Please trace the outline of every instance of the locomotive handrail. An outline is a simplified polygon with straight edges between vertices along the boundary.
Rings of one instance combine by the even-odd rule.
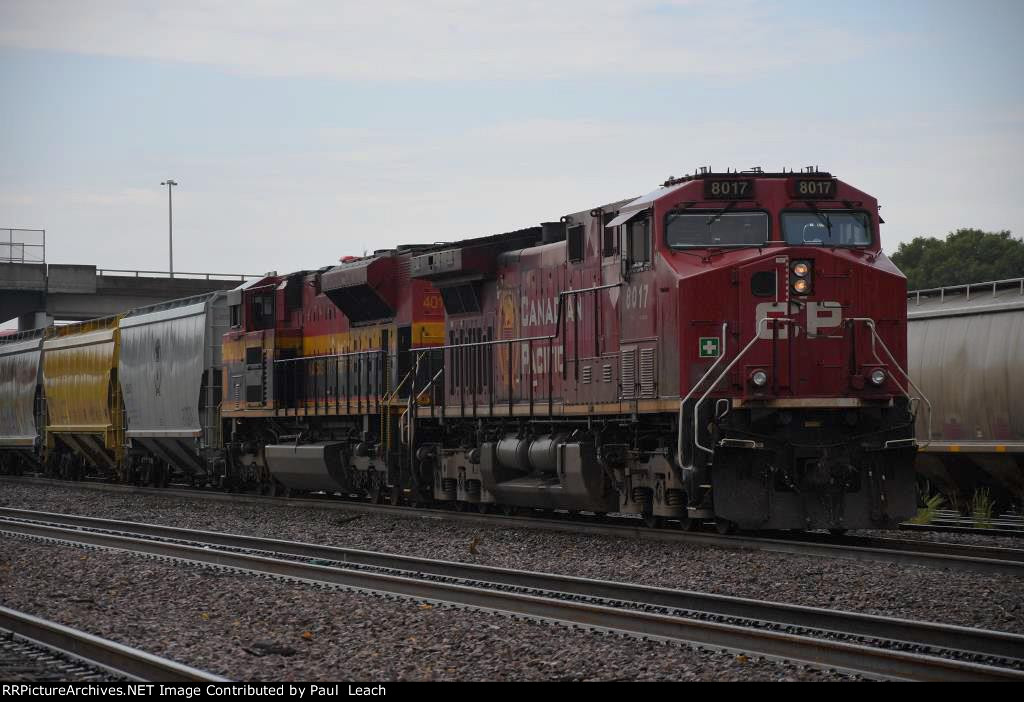
[[[692,387],[680,403],[678,424],[677,447],[677,462],[680,467],[684,466],[683,459],[683,434],[685,422],[684,419],[684,407],[700,386],[711,374],[718,365],[725,359],[727,352],[727,336],[728,322],[722,324],[722,349],[717,359],[699,380]]]
[[[420,355],[434,351],[447,351],[480,347],[486,347],[521,343],[546,342],[550,343],[562,336],[565,325],[564,312],[565,298],[586,293],[595,293],[602,290],[621,287],[623,282],[617,282],[586,288],[565,290],[558,292],[557,316],[555,322],[555,330],[552,334],[526,337],[510,338],[493,338],[481,341],[439,345],[417,350]],[[548,401],[550,410],[552,399],[551,382],[554,374],[548,373],[549,383]],[[562,354],[562,377],[566,377],[567,354]],[[511,379],[512,355],[509,354],[509,375]],[[511,390],[509,400],[511,407]],[[532,412],[532,398],[531,400],[531,414]],[[578,333],[576,337],[578,343]]]
[[[381,386],[383,382],[382,372],[383,362],[391,358],[384,349],[365,349],[367,350],[312,356],[302,356],[271,360],[274,369],[292,367],[308,371],[309,363],[324,362],[325,376],[329,361],[335,361],[335,384],[333,400],[336,410],[341,407],[340,381],[340,360],[345,359],[345,393],[344,400],[347,413],[351,409],[351,400],[355,398],[357,407],[360,412],[364,396],[368,412],[375,402],[378,411],[386,395]],[[357,363],[355,381],[357,386],[355,396],[351,392],[350,360],[354,356]],[[303,388],[301,402],[309,401],[308,385],[309,377],[304,377],[302,382],[306,384]],[[324,410],[328,408],[330,401],[325,381],[323,396]],[[314,411],[320,394],[318,384],[313,391]],[[378,368],[371,371],[371,364],[364,361],[378,359]],[[300,385],[297,380],[294,385],[285,385],[286,389],[295,392]],[[275,398],[283,391],[275,384]],[[295,396],[297,410],[300,398]],[[363,394],[365,380],[367,394]]]
[[[757,323],[754,336],[720,374],[699,399],[694,407],[694,445],[707,453],[713,453],[713,449],[705,447],[699,442],[699,408],[714,389],[739,361],[761,337],[762,326],[767,327],[767,322],[784,322],[790,325],[795,320],[784,317],[763,317]]]
[[[694,407],[693,416],[694,446],[708,453],[713,453],[713,449],[703,446],[699,440],[699,408],[714,389],[761,337],[762,328],[769,322],[775,323],[782,322],[789,324],[795,321],[784,317],[764,317],[759,320],[755,329],[755,335],[717,377],[700,397]],[[930,442],[931,434],[932,407],[930,402],[906,371],[900,366],[884,341],[878,334],[875,322],[869,318],[851,318],[850,321],[864,323],[870,330],[872,337],[872,353],[879,364],[886,365],[877,353],[876,342],[882,347],[892,366],[900,372],[926,405],[927,413],[926,421],[928,434],[925,446]],[[723,351],[721,356],[693,387],[680,404],[680,427],[677,450],[677,461],[683,467],[682,444],[682,426],[684,419],[684,405],[692,397],[696,390],[713,372],[725,355],[725,325],[723,325]],[[893,379],[899,389],[912,403],[916,400],[895,377]]]
[[[391,392],[385,394],[384,401],[386,404],[390,404],[395,399],[407,380],[410,378],[414,370],[413,368],[410,368],[402,379]]]
[[[870,330],[872,337],[872,352],[877,362],[884,365],[883,360],[879,358],[875,344],[876,340],[882,347],[891,363],[906,379],[910,387],[914,389],[925,404],[927,412],[926,422],[927,430],[926,440],[922,446],[926,446],[930,443],[932,436],[932,406],[929,400],[914,382],[907,371],[900,366],[884,341],[877,332],[875,320],[868,318],[855,318],[850,318],[850,321],[864,323]],[[893,380],[906,397],[913,403],[914,399],[909,392],[894,376]]]
[[[444,368],[440,368],[437,372],[426,385],[418,394],[416,400],[413,400],[411,392],[408,405],[399,418],[398,424],[400,437],[407,446],[410,443],[407,437],[409,422],[408,418],[414,402],[418,402],[418,396],[423,394],[432,388],[433,384],[444,372]]]

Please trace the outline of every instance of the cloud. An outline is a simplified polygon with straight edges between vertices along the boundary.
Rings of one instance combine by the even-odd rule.
[[[0,191],[0,206],[11,207],[23,207],[32,205],[36,202],[36,198],[31,194],[27,193],[5,192]]]
[[[68,202],[74,205],[80,205],[101,207],[118,208],[140,206],[152,206],[164,200],[160,191],[147,190],[139,188],[124,188],[107,192],[85,191],[76,191],[69,193]]]
[[[0,46],[206,64],[266,76],[319,76],[355,80],[437,80],[655,76],[744,76],[789,66],[814,55],[817,61],[838,61],[871,48],[864,38],[837,26],[768,8],[753,0],[732,0],[726,3],[697,0],[608,0],[599,3],[583,0],[478,3],[467,0],[420,0],[413,2],[368,3],[333,0],[247,0],[243,2],[200,0],[170,4],[153,0],[5,0],[0,9]],[[800,36],[800,52],[776,50],[781,36]]]

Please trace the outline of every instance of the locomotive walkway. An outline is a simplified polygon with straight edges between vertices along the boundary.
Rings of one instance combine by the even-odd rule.
[[[19,538],[124,550],[157,557],[208,564],[227,569],[441,603],[555,621],[612,633],[673,640],[821,665],[884,679],[942,680],[1024,680],[1024,636],[991,631],[614,582],[441,561],[335,547],[68,515],[5,509],[0,514],[0,532]]]

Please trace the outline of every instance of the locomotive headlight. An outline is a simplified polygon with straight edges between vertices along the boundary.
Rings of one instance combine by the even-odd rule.
[[[798,295],[811,295],[813,288],[813,262],[810,260],[800,260],[791,262],[789,280],[792,292]]]
[[[886,379],[886,374],[884,370],[880,369],[876,369],[871,372],[869,377],[872,384],[876,386],[882,386]]]
[[[760,388],[766,386],[768,379],[767,373],[762,370],[755,370],[750,376],[750,380],[753,385]]]

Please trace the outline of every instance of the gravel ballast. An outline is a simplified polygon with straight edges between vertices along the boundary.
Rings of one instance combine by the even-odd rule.
[[[7,605],[237,680],[265,681],[288,680],[682,680],[841,680],[850,678],[832,672],[749,656],[602,633],[453,607],[231,573],[219,569],[169,562],[114,551],[78,548],[0,536],[0,599]]]
[[[462,523],[438,518],[361,512],[283,504],[232,504],[220,501],[111,493],[60,485],[21,485],[3,481],[0,485],[0,501],[11,507],[123,519],[397,553],[517,569],[570,574],[883,615],[1024,633],[1024,578],[934,569],[919,566],[737,550],[687,544]]]

